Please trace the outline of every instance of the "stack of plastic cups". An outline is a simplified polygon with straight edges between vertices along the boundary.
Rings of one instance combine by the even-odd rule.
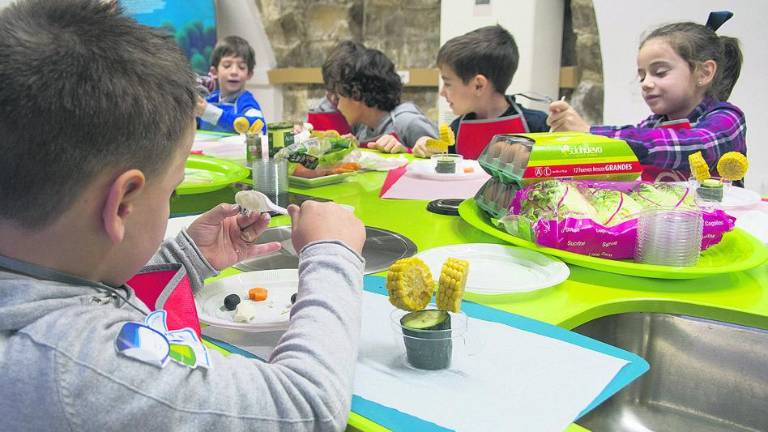
[[[653,209],[641,213],[638,218],[637,233],[637,246],[635,252],[635,260],[642,263],[667,266],[686,267],[696,265],[700,252],[703,230],[703,219],[700,211],[693,209]]]

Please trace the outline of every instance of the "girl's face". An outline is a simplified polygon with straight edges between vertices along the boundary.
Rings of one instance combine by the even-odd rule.
[[[640,49],[637,60],[638,72],[643,96],[647,104],[653,113],[660,115],[665,115],[671,120],[687,118],[688,114],[703,100],[705,88],[697,84],[697,74],[691,69],[686,61],[663,39],[655,38],[645,42]]]

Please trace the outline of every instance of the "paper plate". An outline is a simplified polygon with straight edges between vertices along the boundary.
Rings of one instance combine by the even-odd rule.
[[[207,285],[196,297],[196,301],[199,318],[202,322],[212,326],[251,332],[258,332],[288,329],[291,303],[289,298],[297,292],[298,282],[298,273],[296,269],[273,270],[241,273],[217,280]],[[237,294],[243,302],[251,302],[248,298],[248,290],[255,287],[262,287],[268,289],[268,296],[266,300],[258,302],[252,302],[257,310],[258,314],[252,321],[245,323],[234,321],[234,311],[227,311],[223,306],[225,297],[230,294]]]
[[[184,181],[176,188],[176,193],[180,195],[185,195],[205,193],[218,190],[228,185],[242,180],[248,177],[251,172],[247,169],[234,163],[210,157],[195,155],[190,155],[186,161]]]
[[[453,181],[460,180],[467,180],[482,177],[485,173],[476,160],[463,160],[458,164],[456,173],[451,174],[439,173],[435,172],[435,168],[436,162],[432,160],[417,159],[408,164],[406,170],[408,175],[434,180],[449,180]],[[473,168],[472,172],[466,174],[463,170],[466,168]]]
[[[720,274],[747,270],[758,266],[768,261],[768,248],[757,239],[737,227],[732,232],[725,233],[720,243],[703,251],[697,264],[691,267],[677,267],[637,263],[629,260],[613,260],[585,255],[558,249],[539,246],[532,242],[512,235],[494,226],[487,215],[478,207],[474,199],[467,199],[459,205],[459,215],[468,224],[488,234],[512,244],[557,257],[568,263],[607,272],[636,276],[665,279],[691,279]]]
[[[201,151],[204,155],[236,163],[243,166],[247,166],[245,137],[241,135],[218,137],[214,140],[208,140],[193,143],[192,151]]]
[[[449,256],[469,261],[470,265],[468,281],[465,289],[468,294],[493,295],[523,293],[546,288],[559,284],[566,280],[570,273],[569,268],[562,261],[531,250],[503,245],[482,243],[452,245],[430,249],[416,255],[427,264],[436,279],[439,275],[443,264]]]
[[[748,189],[733,186],[726,189],[721,203],[717,206],[724,209],[730,209],[734,208],[747,207],[761,202],[761,197],[759,193]]]

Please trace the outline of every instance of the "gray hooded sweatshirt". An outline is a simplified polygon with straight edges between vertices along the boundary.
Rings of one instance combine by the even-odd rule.
[[[419,109],[416,105],[411,102],[404,102],[399,105],[393,110],[383,117],[377,128],[372,129],[362,124],[356,125],[354,129],[356,138],[362,143],[373,141],[382,135],[389,134],[393,132],[397,134],[401,143],[407,147],[412,148],[418,139],[424,136],[428,136],[434,138],[438,138],[438,129]]]
[[[234,355],[227,357],[209,349],[212,367],[192,369],[170,360],[163,369],[116,353],[115,339],[125,321],[143,322],[147,309],[127,286],[115,290],[131,304],[111,293],[105,286],[2,257],[4,270],[0,272],[0,431],[106,431],[115,430],[160,431],[240,431],[311,431],[340,430],[345,427],[350,408],[353,374],[358,348],[363,259],[339,242],[320,242],[307,245],[300,254],[298,299],[291,312],[290,326],[267,363]],[[175,262],[184,264],[195,291],[203,288],[202,279],[214,273],[185,232],[164,243],[152,263]]]

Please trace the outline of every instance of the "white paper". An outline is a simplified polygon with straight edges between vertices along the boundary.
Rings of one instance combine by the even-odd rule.
[[[365,292],[363,300],[363,321],[360,350],[354,385],[354,393],[366,399],[457,431],[560,431],[566,428],[602,391],[627,361],[561,341],[500,324],[470,318],[466,350],[454,342],[454,361],[450,368],[442,371],[423,371],[410,368],[405,362],[402,338],[392,328],[390,314],[393,309],[385,296]]]

